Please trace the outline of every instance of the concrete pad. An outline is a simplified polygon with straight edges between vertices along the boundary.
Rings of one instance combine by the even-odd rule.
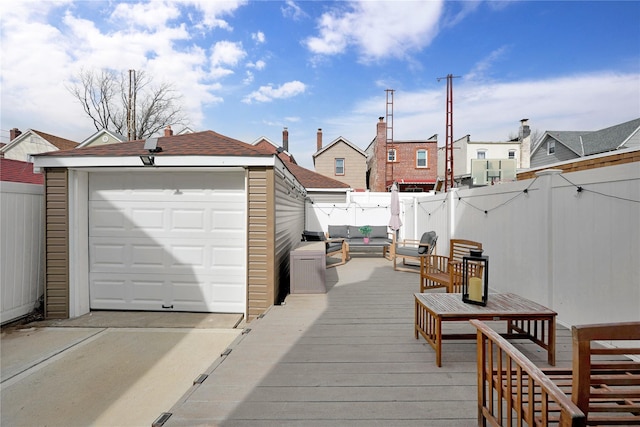
[[[135,328],[209,328],[229,329],[236,328],[243,320],[243,315],[235,313],[203,313],[181,312],[152,312],[130,311],[93,311],[84,315],[72,319],[52,320],[36,322],[31,323],[30,326],[43,327],[47,326],[64,327],[81,327],[120,328],[124,327]]]
[[[37,365],[51,359],[94,335],[100,333],[103,329],[87,328],[26,328],[24,329],[12,329],[8,331],[3,331],[1,335],[0,358],[0,377],[3,384],[9,380]]]
[[[149,426],[161,413],[166,411],[191,388],[194,379],[207,370],[221,354],[241,333],[240,329],[132,328],[37,328],[26,336],[17,330],[2,337],[2,354],[1,425],[30,426],[40,425],[55,426]],[[18,363],[19,354],[29,354],[29,348],[41,357],[32,356],[30,361]],[[54,342],[52,348],[65,349],[59,352],[43,350],[47,342]],[[47,360],[33,364],[45,354],[51,355]],[[13,343],[12,339],[21,339],[23,343]]]

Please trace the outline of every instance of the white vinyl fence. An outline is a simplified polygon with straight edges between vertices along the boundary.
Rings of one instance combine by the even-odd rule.
[[[38,299],[44,292],[43,267],[44,263],[43,252],[43,211],[44,189],[42,185],[7,182],[0,182],[0,302],[1,306],[0,323],[5,323],[29,313],[33,310]]]
[[[434,230],[438,235],[437,254],[447,255],[450,237],[482,241],[485,255],[489,256],[490,286],[494,292],[514,292],[558,311],[558,321],[567,326],[578,324],[640,320],[640,166],[637,162],[621,165],[563,174],[558,171],[544,171],[535,179],[471,189],[458,189],[445,194],[427,195],[401,194],[403,227],[400,232],[400,238],[418,239],[423,232]],[[389,219],[389,193],[353,193],[349,203],[342,205],[328,205],[316,204],[307,206],[307,228],[326,231],[328,224],[387,224]]]

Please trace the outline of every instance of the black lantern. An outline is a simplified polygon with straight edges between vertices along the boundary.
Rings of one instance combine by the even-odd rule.
[[[489,262],[488,257],[482,255],[483,249],[477,250],[470,250],[470,254],[463,257],[462,266],[462,296],[463,302],[468,303],[486,306],[488,298],[488,266]]]

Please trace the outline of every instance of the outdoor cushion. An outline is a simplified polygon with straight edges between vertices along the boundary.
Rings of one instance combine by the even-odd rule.
[[[417,257],[418,255],[418,250],[419,249],[414,246],[398,246],[395,250],[395,252],[398,257],[405,256]]]
[[[348,226],[346,225],[339,225],[341,226],[333,225],[329,225],[328,228],[329,237],[332,238],[348,238]]]
[[[372,231],[370,237],[373,238],[388,238],[387,226],[370,226],[372,227]]]
[[[366,237],[360,232],[359,227],[361,226],[348,226],[349,232],[349,238],[351,239],[358,238],[362,239],[360,238]]]
[[[418,249],[418,253],[420,254],[424,254],[434,246],[437,238],[435,231],[432,231],[428,232],[424,232],[420,240],[420,245],[428,245],[428,247],[426,246],[419,246]]]
[[[342,248],[343,242],[328,242],[326,245],[326,251],[327,253],[340,251]]]
[[[314,231],[304,230],[302,234],[302,240],[305,241],[324,241],[326,238],[324,233],[320,231]]]

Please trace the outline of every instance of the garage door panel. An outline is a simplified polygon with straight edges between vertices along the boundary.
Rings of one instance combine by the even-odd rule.
[[[212,229],[235,230],[244,230],[246,224],[246,220],[244,216],[244,212],[240,210],[234,210],[230,209],[227,211],[222,211],[218,210],[211,213],[212,217]]]
[[[127,230],[134,230],[143,231],[147,233],[151,231],[159,231],[161,232],[165,230],[165,221],[166,209],[162,208],[157,208],[153,209],[146,207],[141,207],[135,206],[128,209],[127,216],[132,219]]]
[[[124,244],[120,244],[106,243],[102,244],[98,243],[94,243],[91,252],[93,255],[90,267],[92,270],[97,269],[125,268],[126,264],[126,248]]]
[[[206,209],[202,208],[200,209],[176,209],[170,210],[171,219],[170,222],[171,232],[202,232],[206,230],[205,220],[207,215]]]
[[[125,231],[126,227],[125,225],[126,221],[123,209],[118,208],[104,204],[96,204],[91,211],[91,218],[90,222],[92,225],[91,234],[96,234],[101,232],[108,233],[115,231]]]
[[[217,247],[212,250],[211,254],[212,256],[211,263],[213,266],[228,267],[236,267],[236,269],[242,269],[244,266],[244,261],[239,257],[243,254],[243,250],[239,248],[223,247]]]
[[[244,173],[154,173],[123,174],[117,177],[102,173],[90,174],[90,296],[92,308],[147,310],[163,310],[163,306],[175,310],[229,312],[244,312],[246,301],[246,199],[244,192]],[[212,188],[202,188],[205,184],[211,184]]]

